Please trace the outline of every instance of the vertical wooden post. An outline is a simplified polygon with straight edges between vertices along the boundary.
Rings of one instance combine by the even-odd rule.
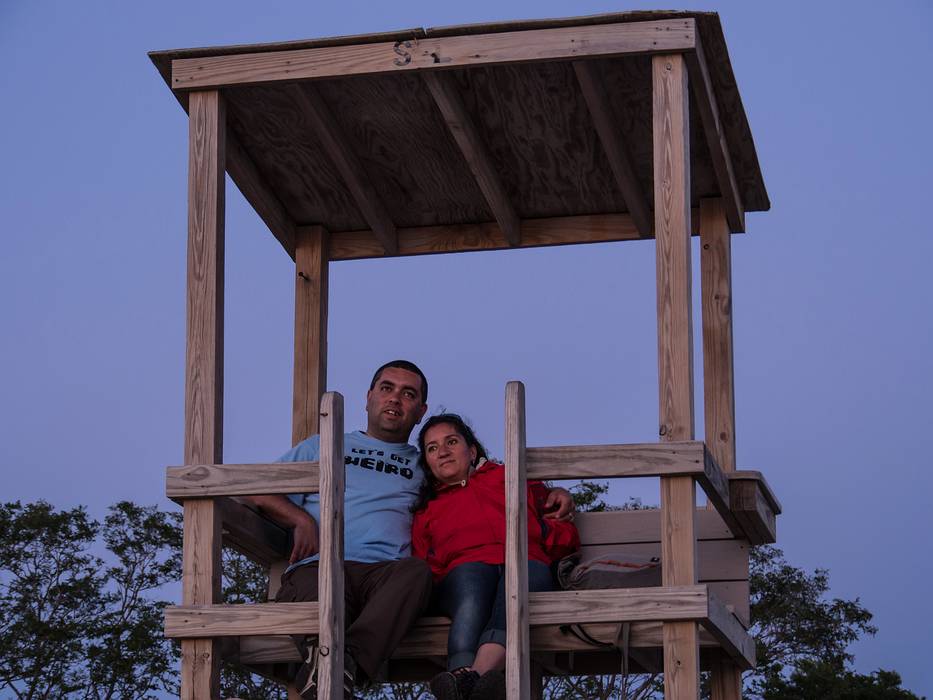
[[[653,94],[654,195],[657,262],[657,294],[659,349],[659,392],[660,436],[663,441],[692,440],[694,435],[691,300],[689,129],[687,74],[682,55],[657,55],[652,58]],[[666,477],[661,479],[662,573],[664,586],[689,585],[696,583],[695,484],[690,477]],[[699,697],[699,661],[697,624],[690,622],[674,622],[663,624],[665,698],[680,700]]]
[[[731,252],[731,236],[723,202],[720,198],[700,200],[702,318],[703,323],[704,391],[705,441],[712,455],[724,472],[736,471],[732,313]],[[711,671],[711,691],[713,700],[740,700],[742,691],[741,671],[724,655],[720,659],[713,661]]]
[[[223,388],[223,318],[225,115],[223,99],[218,90],[189,93],[189,153],[185,421],[184,464],[213,464],[222,462]],[[220,523],[212,499],[185,500],[184,509],[182,596],[184,605],[216,603],[220,596]],[[211,639],[182,641],[181,699],[188,700],[219,698],[219,652]]]
[[[328,392],[322,397],[320,405],[321,426],[320,443],[320,526],[319,606],[320,631],[318,700],[343,700],[344,650],[344,521],[343,514],[345,475],[343,444],[343,397],[337,392]]]
[[[510,381],[506,388],[505,466],[506,470],[506,533],[505,566],[506,620],[507,629],[506,684],[508,700],[527,700],[530,696],[530,648],[528,618],[528,559],[527,488],[525,458],[525,414],[524,385],[519,381]]]
[[[305,226],[296,228],[295,327],[294,373],[293,388],[293,421],[292,444],[296,444],[308,437],[319,432],[319,404],[326,387],[328,289],[328,255],[329,233],[323,226]]]

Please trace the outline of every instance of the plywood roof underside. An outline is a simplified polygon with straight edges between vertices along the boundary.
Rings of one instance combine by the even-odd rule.
[[[223,86],[228,130],[293,225],[324,225],[337,240],[343,232],[369,231],[371,225],[324,143],[299,91],[313,90],[336,119],[341,138],[357,160],[388,217],[397,228],[493,223],[496,217],[420,72],[412,71],[349,76],[306,81]],[[487,150],[506,195],[520,220],[627,213],[630,209],[617,182],[570,60],[551,60],[446,70]],[[163,51],[149,54],[168,85],[172,88],[172,60],[248,54],[393,41],[693,17],[702,44],[740,199],[745,211],[766,211],[770,206],[747,119],[735,81],[718,15],[711,13],[679,12],[635,12],[590,17],[406,30],[380,34],[271,44]],[[630,159],[639,188],[650,207],[653,196],[652,74],[650,54],[590,59],[604,85],[613,122]],[[691,95],[690,153],[692,202],[721,195],[704,132]],[[174,94],[186,108],[188,95],[179,89]],[[247,188],[240,186],[255,208],[260,208]]]

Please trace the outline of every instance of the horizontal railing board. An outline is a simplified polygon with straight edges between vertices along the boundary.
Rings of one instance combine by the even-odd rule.
[[[615,56],[627,54],[689,51],[695,48],[695,19],[683,19],[541,29],[460,36],[422,38],[408,42],[394,41],[178,59],[172,61],[171,88],[176,89],[199,89],[275,82],[305,80],[462,67]]]
[[[641,510],[590,512],[577,513],[574,522],[578,529],[581,541],[587,544],[629,544],[650,542],[659,543],[661,535],[660,510],[656,508],[646,508]],[[733,535],[716,511],[700,507],[696,514],[697,540],[733,539]]]
[[[529,479],[553,480],[589,478],[653,477],[661,476],[696,475],[705,473],[705,447],[702,441],[684,441],[680,442],[629,444],[526,447],[527,474]]]
[[[198,498],[217,496],[240,496],[299,493],[316,493],[319,489],[319,466],[317,462],[288,462],[280,463],[192,465],[166,468],[166,495],[173,499]]]
[[[603,621],[698,620],[706,616],[708,591],[705,585],[624,589],[609,589],[589,591],[561,591],[529,594],[529,622],[531,626],[547,624],[568,624]],[[319,630],[318,614],[319,606],[316,602],[292,603],[222,604],[200,606],[170,606],[165,609],[165,635],[171,638],[195,638],[282,634],[317,634]],[[448,624],[447,618],[421,618],[417,628],[444,627]]]

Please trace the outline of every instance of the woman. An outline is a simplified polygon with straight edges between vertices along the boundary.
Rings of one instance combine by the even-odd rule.
[[[505,630],[504,566],[505,514],[504,466],[487,460],[485,449],[462,419],[453,413],[431,416],[419,433],[420,458],[426,475],[421,497],[414,507],[413,534],[413,554],[429,562],[435,581],[436,599],[441,611],[452,619],[448,642],[448,671],[435,676],[430,685],[438,700],[504,698]],[[549,564],[579,548],[579,536],[571,521],[572,498],[564,489],[547,489],[540,481],[528,483],[528,591],[546,591],[555,588]],[[557,513],[546,512],[561,503]]]

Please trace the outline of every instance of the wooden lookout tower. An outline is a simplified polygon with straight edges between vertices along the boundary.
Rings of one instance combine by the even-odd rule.
[[[485,250],[651,239],[656,247],[660,438],[645,444],[525,447],[523,386],[513,381],[506,389],[507,576],[510,593],[507,680],[510,700],[538,697],[543,674],[616,673],[624,656],[634,671],[664,671],[666,698],[698,698],[700,669],[709,669],[716,700],[740,698],[742,670],[755,664],[749,625],[748,546],[774,541],[778,503],[758,472],[737,471],[735,452],[730,234],[745,231],[745,212],[768,210],[769,203],[717,14],[689,12],[636,12],[583,18],[450,27],[284,43],[154,52],[150,57],[189,116],[187,328],[184,466],[168,469],[167,494],[184,506],[183,602],[166,611],[166,635],[182,640],[182,697],[201,700],[218,697],[218,662],[223,656],[285,683],[285,667],[298,658],[289,634],[319,634],[321,648],[340,652],[343,639],[342,564],[342,398],[326,391],[328,264],[344,260]],[[222,455],[224,202],[226,172],[296,264],[293,442],[322,433],[320,463],[226,465]],[[577,518],[585,549],[661,554],[662,587],[527,594],[522,480],[656,476],[660,482],[660,510],[583,514]],[[236,499],[242,495],[318,491],[322,494],[321,602],[220,605],[220,544],[232,545],[276,572],[287,553],[287,533]],[[447,619],[423,618],[386,665],[389,679],[417,679],[432,676],[445,652]],[[701,238],[704,439],[695,436],[690,236]],[[321,697],[341,698],[342,652],[322,658]],[[582,623],[598,644],[588,644],[561,631],[566,623]],[[630,623],[625,655],[617,640],[621,622]],[[705,492],[709,507],[696,508],[696,484]]]

